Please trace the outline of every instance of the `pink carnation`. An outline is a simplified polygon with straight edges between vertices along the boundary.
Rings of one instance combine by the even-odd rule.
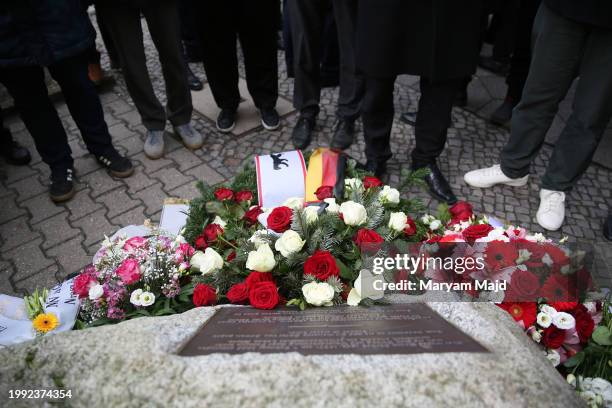
[[[84,272],[77,276],[74,280],[73,288],[73,292],[78,295],[79,298],[84,298],[88,297],[90,287],[97,283],[97,280],[93,274]]]
[[[131,252],[145,247],[147,243],[147,239],[143,237],[137,236],[138,237],[133,237],[127,240],[124,245],[123,248],[125,250]]]
[[[175,254],[177,263],[183,263],[184,261],[188,261],[193,255],[195,251],[193,247],[192,247],[187,243],[181,243],[177,249]]]
[[[125,259],[117,269],[116,273],[120,278],[122,282],[126,285],[130,285],[137,282],[140,278],[140,269],[138,261],[134,259]]]
[[[111,319],[120,320],[125,318],[125,311],[117,307],[109,307],[108,311],[107,312],[107,317]]]

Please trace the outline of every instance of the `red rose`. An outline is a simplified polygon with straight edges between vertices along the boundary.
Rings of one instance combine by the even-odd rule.
[[[273,278],[271,273],[267,272],[263,273],[264,272],[258,272],[254,271],[249,274],[245,280],[246,285],[250,289],[254,287],[254,285],[260,282],[273,282]]]
[[[218,236],[222,235],[224,231],[222,227],[219,225],[214,223],[207,225],[204,229],[203,234],[205,237],[207,244],[211,244],[217,240]]]
[[[363,180],[363,185],[365,189],[369,189],[375,187],[379,187],[383,186],[383,184],[381,180],[376,177],[370,176],[365,176]]]
[[[258,221],[258,216],[262,214],[263,210],[258,206],[253,206],[253,207],[246,211],[242,218],[246,223],[249,227],[255,225]]]
[[[217,200],[222,201],[229,200],[233,199],[234,195],[234,192],[230,189],[223,187],[221,187],[216,190],[214,194]]]
[[[202,234],[198,236],[195,241],[195,248],[199,250],[204,251],[208,246],[208,244],[204,235],[205,234]]]
[[[358,247],[362,250],[365,248],[371,248],[375,246],[371,244],[381,243],[384,242],[384,238],[380,236],[377,232],[369,229],[362,228],[358,230],[358,231],[353,238],[353,240]]]
[[[544,330],[542,338],[542,342],[547,348],[552,349],[556,349],[560,348],[563,344],[565,340],[566,335],[565,330],[559,329],[556,326],[552,325]]]
[[[540,287],[539,278],[531,272],[519,269],[516,269],[512,275],[508,289],[506,292],[505,301],[520,302],[532,302],[537,300]]]
[[[283,233],[289,229],[292,221],[293,211],[289,208],[285,206],[275,208],[268,216],[267,221],[267,226],[272,230],[278,233]]]
[[[199,283],[195,286],[193,294],[193,302],[196,307],[205,306],[210,306],[215,304],[217,300],[217,297],[215,289],[208,285]]]
[[[478,224],[476,225],[472,225],[468,227],[463,231],[462,235],[467,241],[472,242],[477,239],[486,237],[494,228],[488,224]]]
[[[334,195],[334,187],[332,186],[321,186],[316,190],[315,194],[318,200],[323,200],[328,198],[332,198]]]
[[[416,234],[417,230],[416,224],[414,220],[412,218],[408,217],[406,226],[404,229],[404,234],[407,236],[412,236]]]
[[[595,324],[593,319],[587,309],[584,305],[580,304],[574,309],[573,314],[575,318],[576,322],[575,326],[581,343],[587,343],[591,336],[594,330]]]
[[[235,201],[240,202],[247,201],[251,201],[253,198],[253,194],[252,192],[247,190],[243,190],[236,193],[234,197]]]
[[[430,236],[425,242],[427,244],[434,244],[441,241],[443,237],[444,236],[436,235],[432,235],[434,236]]]
[[[449,208],[449,211],[451,215],[453,223],[459,223],[457,222],[467,221],[473,214],[473,210],[472,205],[464,201],[459,201],[454,205]]]
[[[273,309],[279,302],[279,297],[278,290],[276,286],[273,282],[265,281],[256,283],[249,291],[249,301],[252,306],[259,309]]]
[[[244,282],[233,285],[228,291],[226,296],[231,303],[236,304],[241,304],[248,300],[249,296],[249,292],[247,284]]]
[[[328,251],[317,250],[314,254],[305,261],[304,266],[304,275],[311,275],[323,282],[331,276],[339,276],[339,269],[335,259]]]

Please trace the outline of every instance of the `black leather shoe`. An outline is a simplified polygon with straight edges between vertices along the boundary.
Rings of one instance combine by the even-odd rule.
[[[344,119],[340,119],[336,125],[334,135],[331,142],[331,147],[337,149],[343,150],[349,148],[352,144],[354,140],[355,128],[355,124],[353,120]]]
[[[409,125],[414,127],[416,124],[417,111],[413,112],[406,112],[402,114],[401,113],[400,120],[403,122]]]
[[[377,178],[381,179],[385,176],[386,172],[386,163],[382,162],[376,162],[368,160],[366,164],[358,163],[355,167],[361,170],[364,170],[375,175]]]
[[[512,111],[516,104],[510,101],[505,100],[499,108],[492,114],[490,118],[490,122],[497,125],[502,126],[506,125],[510,121],[512,117]]]
[[[610,215],[609,215],[605,223],[604,224],[603,230],[603,234],[606,239],[610,241],[612,241],[612,214]]]
[[[198,91],[202,90],[204,86],[203,85],[199,78],[195,75],[187,63],[186,65],[187,75],[188,85],[191,90]]]
[[[28,164],[31,160],[31,156],[28,150],[17,142],[9,138],[6,142],[6,144],[3,140],[0,144],[0,153],[8,163],[15,165],[24,165]]]
[[[437,199],[451,205],[455,204],[457,200],[448,182],[440,170],[436,163],[425,166],[425,168],[429,169],[429,174],[424,179],[428,186],[431,195]],[[414,171],[416,168],[412,167]]]
[[[481,56],[479,59],[478,65],[484,69],[494,73],[501,74],[506,74],[509,70],[509,59],[505,59],[501,60],[495,59],[491,56]]]
[[[312,139],[312,135],[315,125],[315,121],[313,118],[301,116],[298,120],[294,129],[292,133],[292,140],[294,145],[296,149],[304,149],[310,145]]]

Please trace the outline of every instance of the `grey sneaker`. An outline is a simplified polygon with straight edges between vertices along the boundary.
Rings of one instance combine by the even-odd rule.
[[[203,146],[203,136],[195,129],[194,129],[190,123],[174,127],[175,133],[179,135],[184,145],[188,148],[193,150],[198,149]]]
[[[145,155],[150,159],[158,159],[162,157],[164,153],[164,130],[148,130],[147,133],[144,148]]]

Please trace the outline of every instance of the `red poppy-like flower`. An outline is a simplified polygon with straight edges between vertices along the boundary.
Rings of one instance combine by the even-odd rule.
[[[224,231],[222,227],[215,223],[213,223],[208,225],[204,228],[203,235],[205,236],[207,244],[211,244],[217,240],[218,236],[222,235]]]
[[[328,198],[332,198],[334,195],[334,187],[332,186],[320,186],[315,192],[317,199],[322,201],[323,200]]]
[[[304,275],[311,275],[321,281],[327,280],[330,276],[339,276],[339,268],[335,259],[328,251],[317,250],[314,254],[305,261],[304,266]]]
[[[365,176],[363,180],[363,185],[365,189],[369,189],[375,187],[379,187],[383,186],[383,182],[379,179],[377,177],[369,176]]]
[[[456,223],[469,220],[473,214],[473,210],[472,205],[464,201],[460,201],[455,204],[449,208],[449,212],[450,212],[453,223]]]
[[[488,243],[485,252],[487,264],[491,270],[496,271],[512,266],[516,265],[516,261],[519,255],[515,245],[501,241],[493,241]]]
[[[249,291],[246,282],[242,282],[231,286],[226,295],[229,301],[233,304],[243,304],[248,300],[249,296]]]
[[[249,301],[252,306],[259,309],[273,309],[279,302],[280,298],[278,293],[278,289],[274,283],[267,281],[256,283],[249,291]]]
[[[566,334],[566,330],[560,329],[553,325],[551,325],[543,331],[542,342],[547,348],[552,349],[556,349],[560,348],[563,344],[565,340]]]
[[[282,233],[286,231],[290,228],[292,220],[293,212],[290,208],[285,206],[277,207],[268,215],[267,221],[268,228],[278,233]]]
[[[515,321],[522,322],[524,327],[527,328],[531,326],[535,323],[537,314],[537,307],[535,302],[514,302],[512,303],[502,303],[498,305],[500,307],[505,310],[513,317]]]
[[[567,276],[565,276],[558,274],[552,274],[545,280],[540,293],[541,297],[545,297],[548,303],[559,302],[570,302],[575,301],[575,291],[572,283]]]
[[[219,187],[214,193],[215,196],[217,200],[221,201],[230,200],[234,198],[234,192],[230,189],[223,187]]]
[[[256,224],[258,220],[259,215],[263,214],[263,210],[258,206],[253,206],[253,207],[246,211],[242,218],[248,226],[252,226]]]
[[[353,238],[353,240],[358,247],[362,250],[366,249],[370,249],[374,247],[380,247],[377,245],[372,245],[384,242],[384,238],[377,233],[376,231],[364,228],[359,229]]]
[[[193,302],[196,307],[205,306],[210,306],[215,304],[217,300],[216,290],[209,285],[200,283],[195,286],[193,294]]]
[[[469,242],[473,242],[478,239],[486,237],[494,228],[488,224],[478,224],[476,225],[472,225],[466,228],[462,233],[464,239]]]
[[[406,236],[412,236],[416,234],[417,230],[416,224],[414,220],[412,218],[408,217],[406,226],[403,231]]]
[[[200,234],[196,239],[195,241],[195,245],[194,245],[196,249],[203,251],[208,247],[208,243],[207,242],[206,237],[204,234]]]
[[[253,198],[253,194],[252,192],[247,190],[243,190],[236,193],[234,197],[235,201],[240,202],[247,201],[251,201]]]

